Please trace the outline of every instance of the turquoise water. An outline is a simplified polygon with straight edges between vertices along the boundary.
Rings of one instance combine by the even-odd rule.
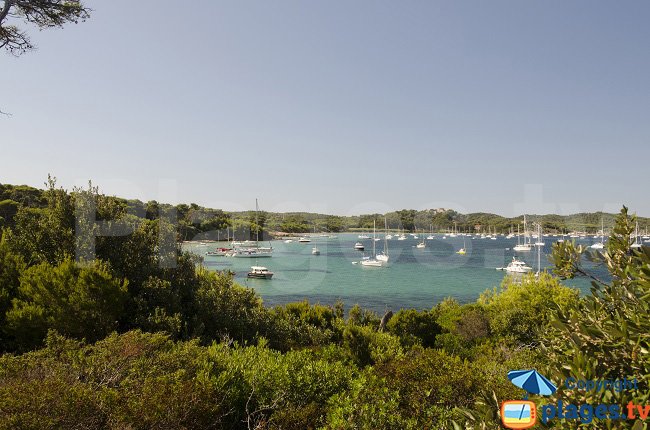
[[[388,240],[390,260],[389,266],[380,268],[366,267],[353,263],[361,260],[363,253],[353,249],[354,243],[360,241],[366,246],[366,254],[372,253],[372,239],[359,240],[356,234],[339,234],[334,238],[313,237],[311,243],[273,241],[274,257],[258,259],[204,256],[205,252],[221,246],[227,246],[226,242],[206,245],[185,244],[183,248],[203,256],[205,267],[215,270],[231,270],[235,272],[237,282],[256,290],[269,306],[308,299],[312,303],[332,304],[339,298],[348,306],[356,304],[382,313],[387,307],[394,310],[402,308],[428,309],[446,297],[453,297],[462,302],[474,301],[483,291],[499,286],[506,273],[494,268],[506,266],[514,254],[512,248],[516,243],[516,238],[508,239],[500,237],[496,240],[462,237],[453,238],[435,234],[435,240],[426,240],[427,247],[421,250],[415,247],[420,240],[409,237],[405,241]],[[251,265],[263,265],[275,273],[272,280],[247,279],[246,275]],[[534,250],[526,253],[517,253],[518,257],[537,270],[537,254]],[[556,238],[546,237],[541,268],[550,266],[547,256]],[[565,282],[588,292],[589,282],[583,278]],[[310,253],[315,245],[322,254],[316,257]],[[463,256],[455,253],[464,245],[468,253]],[[378,250],[383,249],[383,241],[375,242]],[[582,243],[591,244],[593,239],[584,239]],[[595,271],[602,275],[602,268]]]

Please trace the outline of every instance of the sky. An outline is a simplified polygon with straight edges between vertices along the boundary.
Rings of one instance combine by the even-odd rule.
[[[0,52],[0,109],[13,115],[0,118],[0,182],[41,186],[51,172],[66,189],[93,181],[106,194],[235,210],[254,209],[256,197],[266,211],[305,211],[347,215],[403,209],[451,208],[464,212],[491,212],[509,216],[524,213],[571,213],[602,210],[613,212],[625,204],[640,215],[650,216],[647,170],[650,162],[650,2],[550,1],[245,1],[202,0],[185,3],[167,0],[85,1],[94,10],[88,22],[45,31],[25,26],[39,49],[17,58]]]

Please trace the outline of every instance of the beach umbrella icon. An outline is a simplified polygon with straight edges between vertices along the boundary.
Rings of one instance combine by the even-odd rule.
[[[555,385],[545,377],[535,370],[516,370],[508,372],[508,379],[515,385],[525,390],[529,393],[547,396],[552,394],[558,389]]]

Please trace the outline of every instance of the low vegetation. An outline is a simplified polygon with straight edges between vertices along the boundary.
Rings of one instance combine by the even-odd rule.
[[[650,288],[650,249],[630,250],[630,232],[635,221],[623,208],[604,253],[591,255],[569,242],[555,247],[556,274],[529,275],[517,282],[507,278],[499,288],[486,291],[475,303],[461,304],[449,298],[425,311],[402,309],[382,324],[379,315],[356,306],[345,314],[343,304],[325,305],[300,302],[268,309],[253,291],[237,285],[229,273],[208,271],[174,245],[175,265],[168,265],[157,240],[173,227],[162,217],[132,215],[127,201],[101,195],[92,187],[65,192],[52,181],[45,192],[3,187],[17,199],[5,221],[0,245],[0,428],[327,429],[500,429],[498,409],[501,400],[519,399],[525,394],[506,379],[508,370],[536,368],[556,382],[572,374],[585,378],[638,378],[639,391],[587,393],[559,391],[557,395],[577,403],[648,404]],[[608,268],[612,279],[607,285],[594,280],[592,293],[582,297],[562,283],[561,278],[590,275],[581,265],[582,258],[600,259]],[[96,220],[128,226],[121,236],[99,236],[94,244],[83,242],[74,234],[81,212],[91,207]],[[90,261],[76,258],[93,245],[97,258]],[[554,420],[547,425],[556,428],[575,428],[575,423]],[[617,422],[615,428],[632,428],[634,420]]]

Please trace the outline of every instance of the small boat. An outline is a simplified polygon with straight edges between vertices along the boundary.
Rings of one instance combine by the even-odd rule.
[[[595,249],[604,249],[604,244],[600,242],[599,242],[592,244],[590,248]]]
[[[510,273],[527,273],[532,271],[533,269],[524,262],[520,260],[519,260],[515,257],[513,257],[513,259],[511,263],[509,263],[505,270]]]
[[[363,251],[365,249],[364,245],[360,242],[356,242],[354,246],[355,251],[356,250]]]
[[[320,255],[321,253],[321,252],[317,247],[313,247],[312,250],[312,255]]]
[[[226,256],[234,251],[233,250],[232,248],[218,248],[214,251],[209,251],[204,254],[207,256]]]
[[[284,240],[284,243],[293,243],[293,240],[291,239],[286,239],[288,240]]]
[[[426,245],[424,240],[423,240],[417,244],[416,247],[416,248],[421,249],[426,248]]]
[[[272,257],[273,247],[244,247],[242,248],[236,248],[231,251],[228,255],[237,258],[268,258]]]
[[[358,239],[369,239],[370,237],[366,235],[361,234],[363,235],[358,235]]]
[[[299,238],[298,242],[301,243],[307,243],[312,242],[310,241],[312,240],[307,237],[302,237],[300,238]]]
[[[466,244],[464,239],[464,244],[462,248],[458,251],[456,253],[460,255],[465,255],[466,253]]]
[[[261,279],[270,279],[273,277],[274,273],[269,271],[269,269],[265,267],[261,266],[253,266],[252,265],[250,273],[249,271],[247,275],[248,278]]]

